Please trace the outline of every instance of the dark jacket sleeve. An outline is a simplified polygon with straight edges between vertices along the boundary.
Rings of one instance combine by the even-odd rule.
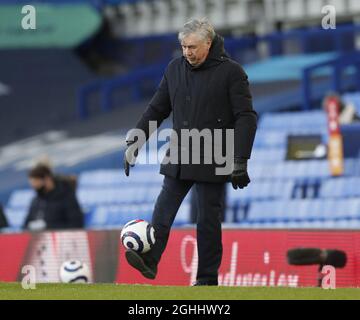
[[[65,228],[83,228],[84,226],[84,215],[77,200],[76,195],[74,192],[69,192],[65,203],[65,213],[67,222]]]
[[[250,158],[257,127],[257,113],[253,110],[252,101],[252,97],[250,92],[248,78],[245,72],[240,65],[235,65],[238,67],[232,69],[230,74],[229,93],[233,114],[235,119],[234,138],[234,154],[235,158],[249,159]]]
[[[28,213],[23,224],[23,229],[28,229],[28,226],[31,221],[35,219],[35,209],[37,201],[36,200],[36,196],[31,202],[28,212]]]
[[[1,228],[4,228],[8,227],[7,217],[6,216],[2,205],[0,202],[0,231],[1,233]]]
[[[168,85],[166,73],[165,73],[161,81],[157,90],[146,109],[141,118],[137,123],[136,128],[144,131],[146,135],[147,140],[151,134],[149,131],[149,121],[157,121],[157,127],[159,127],[164,119],[166,119],[170,114],[172,110],[171,107],[171,103],[169,95]]]

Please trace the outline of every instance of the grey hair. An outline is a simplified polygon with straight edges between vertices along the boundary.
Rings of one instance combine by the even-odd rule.
[[[186,23],[184,25],[178,34],[178,38],[180,42],[187,36],[191,34],[195,33],[201,36],[204,40],[208,40],[208,39],[212,41],[215,37],[216,34],[214,28],[206,18],[201,18],[203,19],[192,19]]]

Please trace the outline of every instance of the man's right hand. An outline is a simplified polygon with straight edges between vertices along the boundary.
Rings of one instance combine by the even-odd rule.
[[[136,140],[130,140],[126,139],[127,147],[127,148],[124,154],[124,167],[125,175],[128,176],[129,176],[130,170],[130,166],[133,167],[134,167],[137,155],[138,155],[138,146],[135,144]]]

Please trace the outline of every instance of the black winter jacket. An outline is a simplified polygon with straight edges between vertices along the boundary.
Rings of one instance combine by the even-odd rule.
[[[198,67],[191,66],[183,56],[172,60],[168,65],[158,88],[138,123],[135,127],[145,131],[147,139],[149,135],[149,121],[157,121],[157,126],[172,113],[173,129],[179,133],[181,129],[234,129],[234,145],[231,153],[237,158],[249,159],[250,157],[257,126],[257,115],[252,106],[252,99],[249,87],[248,78],[242,67],[236,62],[228,57],[225,51],[223,38],[218,35],[214,39],[207,58],[203,64]],[[208,165],[203,161],[199,164],[174,164],[170,163],[161,165],[160,173],[176,178],[198,181],[211,182],[222,182],[229,181],[229,175],[215,175],[215,168],[220,166],[213,163]],[[226,143],[223,138],[223,148]]]

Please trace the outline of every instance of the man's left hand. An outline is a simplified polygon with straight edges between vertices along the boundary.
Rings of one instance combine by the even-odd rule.
[[[231,182],[234,189],[240,188],[241,189],[245,187],[250,183],[250,179],[247,172],[247,160],[245,159],[235,159],[234,163],[234,167],[233,171],[231,175]]]

